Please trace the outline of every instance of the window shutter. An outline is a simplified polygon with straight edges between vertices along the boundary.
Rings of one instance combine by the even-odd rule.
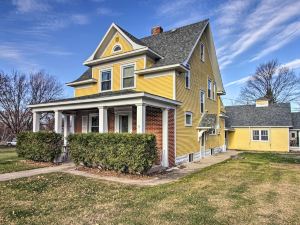
[[[82,133],[87,133],[88,131],[88,116],[82,116]]]

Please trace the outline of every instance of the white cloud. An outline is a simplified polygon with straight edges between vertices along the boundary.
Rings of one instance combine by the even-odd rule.
[[[245,18],[244,22],[244,29],[239,36],[235,40],[231,40],[232,45],[227,47],[227,51],[222,52],[225,54],[219,57],[221,67],[224,67],[229,64],[233,62],[236,57],[243,53],[256,44],[263,41],[267,40],[279,31],[279,28],[291,19],[295,17],[300,15],[299,6],[300,8],[300,2],[290,2],[290,4],[280,1],[270,1],[266,0],[261,2],[257,7],[249,16]]]
[[[17,11],[21,13],[29,13],[38,11],[43,12],[43,11],[47,11],[51,8],[50,7],[45,1],[41,0],[12,0],[12,4],[16,7]]]
[[[195,2],[195,0],[173,0],[172,2],[168,1],[164,1],[164,2],[158,9],[157,13],[162,16],[167,15],[172,15],[180,13],[182,13],[183,8],[186,7]]]
[[[276,35],[272,38],[268,42],[265,48],[249,61],[254,61],[259,59],[281,48],[299,36],[300,36],[300,22],[298,21],[299,22],[295,22],[287,26]]]
[[[224,86],[227,87],[236,85],[240,85],[245,83],[249,80],[250,80],[252,76],[246,76],[244,77],[239,79],[228,83]],[[297,59],[293,60],[282,65],[280,66],[283,67],[288,67],[290,69],[296,69],[300,68],[300,59]],[[276,72],[275,76],[277,74]]]
[[[89,19],[88,16],[81,14],[76,14],[71,16],[71,21],[72,19],[73,23],[81,25],[84,25],[89,23]]]
[[[117,16],[121,14],[121,13],[118,12],[109,8],[103,7],[101,7],[97,9],[97,14],[103,16]]]
[[[297,59],[293,60],[287,63],[283,64],[283,67],[287,67],[291,69],[296,69],[300,68],[300,59]]]
[[[7,43],[3,43],[1,44],[0,45],[0,58],[7,60],[20,60],[22,57],[23,56],[21,52],[18,48],[14,47]]]

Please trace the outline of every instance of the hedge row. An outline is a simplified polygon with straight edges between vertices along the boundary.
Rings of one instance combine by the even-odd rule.
[[[28,159],[36,161],[51,162],[57,157],[61,154],[62,150],[63,143],[63,139],[62,135],[52,132],[22,132],[17,137],[17,143],[16,150],[19,156]]]
[[[157,156],[156,141],[155,135],[151,134],[133,134],[111,133],[88,133],[86,134],[75,134],[69,135],[68,140],[69,152],[73,161],[77,164],[82,163],[86,166],[91,167],[100,167],[104,169],[114,170],[116,171],[128,173],[144,173],[151,168]]]

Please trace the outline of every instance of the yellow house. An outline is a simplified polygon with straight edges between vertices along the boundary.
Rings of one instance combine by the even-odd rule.
[[[154,27],[151,31],[151,35],[143,38],[137,38],[119,26],[113,23],[109,28],[93,53],[83,64],[88,67],[85,72],[75,80],[66,84],[74,88],[74,97],[57,101],[30,106],[33,113],[33,131],[39,131],[39,117],[42,112],[55,112],[55,132],[64,132],[65,138],[69,133],[104,132],[154,133],[157,138],[157,145],[159,152],[159,158],[158,163],[166,167],[185,162],[197,160],[214,153],[226,150],[225,143],[225,129],[224,109],[220,96],[225,94],[217,59],[209,20],[204,20],[193,24],[163,32],[162,27]],[[64,120],[64,128],[62,128],[62,120]]]
[[[300,150],[299,140],[300,134],[300,113],[292,113],[290,103],[273,104],[269,103],[268,99],[264,98],[261,98],[257,100],[255,105],[249,105],[231,106],[225,107],[227,117],[226,120],[226,138],[228,149],[233,149],[257,151],[268,151],[289,152],[291,149],[295,151]]]

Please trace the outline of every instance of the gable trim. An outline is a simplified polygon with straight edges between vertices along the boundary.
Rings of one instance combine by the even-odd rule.
[[[112,23],[111,25],[105,34],[101,41],[98,45],[96,49],[93,53],[84,63],[84,64],[89,62],[93,60],[97,51],[98,51],[106,38],[111,30],[112,29],[114,28],[115,29],[132,45],[134,49],[138,49],[146,47],[138,44],[133,41],[120,29],[119,28],[115,23]]]

